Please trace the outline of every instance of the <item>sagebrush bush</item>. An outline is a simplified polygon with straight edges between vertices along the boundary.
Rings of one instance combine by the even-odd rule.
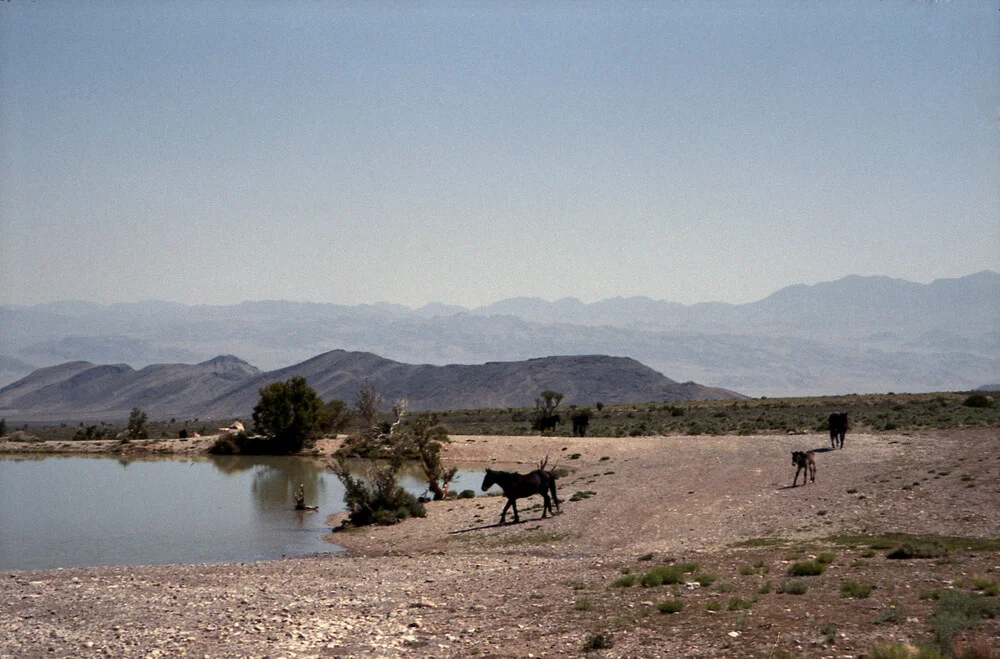
[[[842,597],[860,599],[867,598],[873,590],[874,586],[860,584],[852,580],[846,580],[840,584],[840,593]]]
[[[684,608],[684,602],[677,599],[671,599],[669,600],[663,600],[657,604],[657,609],[660,613],[669,614],[673,614],[681,612]]]
[[[796,561],[789,569],[788,573],[792,576],[817,576],[822,574],[825,570],[825,565],[822,563],[814,561]]]

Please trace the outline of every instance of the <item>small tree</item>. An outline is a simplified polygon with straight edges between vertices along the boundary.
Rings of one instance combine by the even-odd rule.
[[[146,426],[148,419],[147,413],[136,407],[131,410],[126,430],[126,438],[129,440],[148,439],[149,435]]]
[[[321,433],[324,416],[324,405],[322,400],[307,383],[304,377],[296,376],[286,381],[277,381],[259,389],[260,399],[253,411],[253,420],[257,431],[268,437],[267,447],[263,447],[261,452],[273,454],[287,454],[294,453],[311,444]]]
[[[409,444],[409,450],[416,453],[434,500],[441,500],[446,498],[450,484],[457,471],[457,467],[443,468],[440,457],[440,450],[443,444],[450,441],[445,428],[439,424],[437,415],[424,413],[416,417],[410,427],[403,431],[403,440]]]
[[[563,398],[563,394],[549,390],[541,392],[541,397],[536,399],[533,428],[537,430],[543,431],[554,429],[557,424],[561,422],[560,417],[554,412]]]
[[[342,400],[332,400],[325,405],[321,422],[321,429],[324,434],[335,435],[345,430],[351,423],[354,417],[353,413]]]

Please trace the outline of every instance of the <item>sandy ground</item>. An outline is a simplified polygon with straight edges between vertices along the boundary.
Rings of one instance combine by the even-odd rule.
[[[0,574],[0,656],[540,657],[549,656],[666,657],[861,657],[879,640],[932,641],[933,592],[952,589],[971,591],[977,579],[1000,580],[1000,551],[953,551],[946,560],[892,560],[863,546],[845,547],[825,539],[835,534],[916,533],[1000,539],[1000,434],[995,430],[952,430],[907,434],[849,435],[843,451],[825,451],[829,440],[821,435],[621,438],[453,437],[444,454],[449,462],[529,471],[543,458],[570,473],[558,481],[561,514],[540,520],[539,497],[521,501],[521,524],[497,525],[504,499],[486,496],[427,504],[427,518],[330,534],[347,552],[264,563],[94,568]],[[716,582],[707,586],[688,585],[615,587],[616,579],[672,562],[693,562]],[[791,561],[831,550],[836,556],[822,576],[806,577],[807,594],[781,593]],[[793,488],[790,451],[818,449],[816,483]],[[1000,646],[1000,621],[993,618],[966,632],[962,642]],[[839,587],[847,578],[876,587],[868,598],[842,598]],[[659,613],[657,605],[669,599],[683,603],[678,614]],[[734,544],[762,538],[784,539],[749,547]],[[318,447],[325,456],[337,445],[327,441]],[[183,450],[198,451],[201,445],[188,441]],[[611,645],[586,652],[585,645]],[[89,450],[109,450],[96,441]]]

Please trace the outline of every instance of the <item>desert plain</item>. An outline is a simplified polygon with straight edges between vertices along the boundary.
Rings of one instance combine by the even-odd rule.
[[[877,643],[933,644],[941,633],[940,605],[952,593],[995,600],[1000,571],[1000,437],[996,429],[955,429],[890,433],[849,433],[844,450],[830,450],[825,434],[606,438],[453,436],[442,452],[447,463],[528,471],[545,458],[564,474],[558,481],[560,513],[541,519],[540,497],[520,501],[521,523],[497,525],[504,499],[489,495],[427,503],[427,515],[391,526],[332,531],[328,539],[344,551],[258,563],[103,567],[0,573],[0,657],[866,657]],[[953,631],[951,648],[988,657],[1000,651],[1000,619],[987,617]],[[792,488],[791,451],[816,449],[817,481]],[[15,445],[0,441],[0,451],[108,451],[114,442]],[[930,558],[888,558],[893,548],[904,542],[929,543],[942,549]],[[129,450],[178,453],[204,450],[200,442],[155,441]],[[791,574],[799,563],[820,564],[822,574],[806,576]],[[659,570],[682,578],[660,585],[648,577]],[[320,461],[337,449],[336,439],[318,444]],[[341,515],[329,516],[330,529],[340,528]]]

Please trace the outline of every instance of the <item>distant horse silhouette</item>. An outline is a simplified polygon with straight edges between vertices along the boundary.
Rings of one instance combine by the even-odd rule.
[[[542,467],[527,474],[486,469],[486,473],[482,484],[482,491],[486,491],[495,484],[500,486],[507,501],[500,518],[499,524],[504,524],[508,509],[513,508],[514,518],[514,523],[520,522],[516,503],[516,499],[529,497],[539,493],[544,499],[542,518],[546,517],[546,512],[552,513],[552,501],[559,511],[559,501],[556,494],[555,477],[551,472],[544,470],[544,461]]]
[[[572,431],[574,436],[584,437],[589,424],[590,416],[587,410],[574,413],[571,417],[573,427]]]
[[[815,462],[815,455],[813,451],[802,452],[798,451],[792,451],[792,462],[797,468],[792,487],[796,486],[798,476],[800,472],[803,472],[803,486],[808,482],[815,482],[816,465]],[[806,481],[808,476],[811,481]]]
[[[845,438],[848,425],[848,412],[835,412],[830,414],[828,420],[831,445],[832,448],[843,448]]]
[[[561,416],[557,414],[553,415],[539,417],[534,424],[534,428],[544,433],[550,431],[554,430],[556,426],[562,423]]]

